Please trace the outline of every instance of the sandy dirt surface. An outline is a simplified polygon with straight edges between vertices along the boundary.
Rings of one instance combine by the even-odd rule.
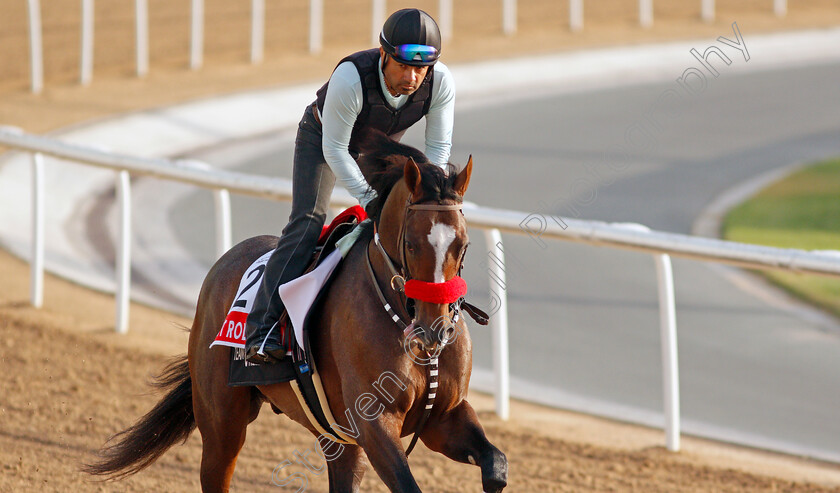
[[[143,473],[118,483],[95,483],[77,470],[109,436],[131,424],[158,400],[146,383],[171,357],[185,352],[189,320],[134,304],[128,336],[113,334],[114,299],[48,276],[44,309],[28,306],[28,266],[0,250],[0,491],[197,491],[200,438],[197,433]],[[342,55],[369,46],[369,0],[327,0],[325,50],[318,57],[306,54],[306,2],[268,2],[266,62],[256,67],[248,64],[248,2],[206,0],[206,66],[198,71],[187,71],[189,2],[149,0],[151,24],[151,73],[144,79],[133,78],[133,1],[96,2],[96,63],[92,86],[78,87],[79,1],[52,0],[43,4],[46,88],[42,95],[29,95],[25,2],[5,2],[0,26],[0,124],[18,125],[31,132],[43,132],[115,114],[241,90],[323,79]],[[663,450],[663,432],[515,402],[510,422],[501,422],[492,413],[492,398],[476,393],[470,395],[491,440],[507,454],[511,466],[509,491],[720,492],[809,492],[840,491],[840,467],[689,438],[678,455]],[[719,0],[716,22],[699,23],[699,1],[656,1],[654,28],[643,30],[636,26],[635,2],[614,0],[586,2],[586,30],[575,35],[567,31],[566,1],[520,0],[520,32],[514,37],[501,37],[500,2],[459,0],[455,15],[455,38],[445,47],[444,60],[450,62],[672,39],[713,39],[731,33],[730,24],[737,21],[744,36],[764,32],[840,25],[840,4],[835,0],[790,0],[788,17],[777,20],[768,0]],[[272,414],[267,406],[250,430],[234,479],[234,491],[284,491],[270,482],[275,466],[314,445],[313,437],[286,418]],[[475,467],[454,463],[420,446],[409,461],[424,491],[455,492],[480,490],[479,472]],[[373,472],[368,471],[362,491],[386,491]],[[309,491],[327,491],[326,477],[309,473]],[[436,14],[437,1],[419,0],[413,4]],[[408,5],[391,0],[389,11]]]
[[[78,471],[108,436],[126,427],[150,409],[159,398],[146,384],[170,358],[183,352],[186,334],[181,328],[190,321],[137,305],[132,306],[131,331],[126,337],[111,333],[113,303],[109,296],[88,291],[63,280],[47,278],[45,308],[38,310],[27,306],[27,265],[0,251],[0,264],[4,274],[0,280],[0,388],[3,392],[0,401],[0,491],[197,491],[201,444],[197,432],[183,445],[176,445],[149,469],[118,483],[97,483]],[[492,398],[475,392],[470,396],[491,441],[506,453],[510,462],[510,492],[810,492],[840,492],[840,467],[689,438],[683,439],[683,450],[676,455],[663,449],[663,432],[517,402],[512,403],[512,420],[502,423],[492,412]],[[279,464],[314,446],[314,437],[284,416],[276,416],[265,405],[260,416],[249,428],[249,435],[239,459],[232,489],[236,491],[294,491],[272,484],[272,473]],[[420,446],[410,458],[411,468],[425,492],[464,492],[480,490],[478,468],[453,462]],[[307,473],[310,492],[327,492],[327,481],[298,465],[285,469],[280,479],[292,472]],[[361,491],[387,491],[372,471],[368,471]]]

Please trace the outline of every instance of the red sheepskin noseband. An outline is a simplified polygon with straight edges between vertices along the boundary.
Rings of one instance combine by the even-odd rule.
[[[406,297],[431,303],[440,304],[444,304],[453,303],[466,294],[467,290],[467,284],[461,277],[456,276],[448,281],[441,283],[433,283],[425,282],[414,279],[407,280],[404,287]]]

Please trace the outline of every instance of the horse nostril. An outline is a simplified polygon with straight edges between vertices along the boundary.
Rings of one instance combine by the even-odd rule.
[[[418,339],[416,339],[410,343],[412,348],[416,348],[421,351],[423,351],[424,347],[423,342]]]
[[[450,325],[445,329],[444,334],[444,341],[441,342],[447,343],[451,341],[455,336],[456,331],[454,326]]]
[[[421,350],[434,350],[438,342],[436,339],[435,333],[423,327],[420,336],[418,339]]]
[[[455,326],[451,321],[448,321],[444,324],[437,330],[438,342],[444,346],[454,341],[457,336],[457,330]]]

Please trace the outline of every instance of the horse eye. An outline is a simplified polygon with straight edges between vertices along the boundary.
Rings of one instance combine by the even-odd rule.
[[[463,266],[467,249],[470,243],[466,243],[461,250],[459,257],[459,264]]]
[[[406,248],[409,252],[414,253],[414,245],[410,242],[406,241]]]

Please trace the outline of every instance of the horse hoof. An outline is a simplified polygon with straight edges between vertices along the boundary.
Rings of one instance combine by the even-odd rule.
[[[489,461],[482,464],[482,481],[483,491],[487,493],[499,493],[507,486],[508,464],[506,456],[496,448]]]
[[[483,481],[482,480],[484,493],[501,493],[506,486],[507,486],[507,482],[503,479],[499,478],[489,478]]]

